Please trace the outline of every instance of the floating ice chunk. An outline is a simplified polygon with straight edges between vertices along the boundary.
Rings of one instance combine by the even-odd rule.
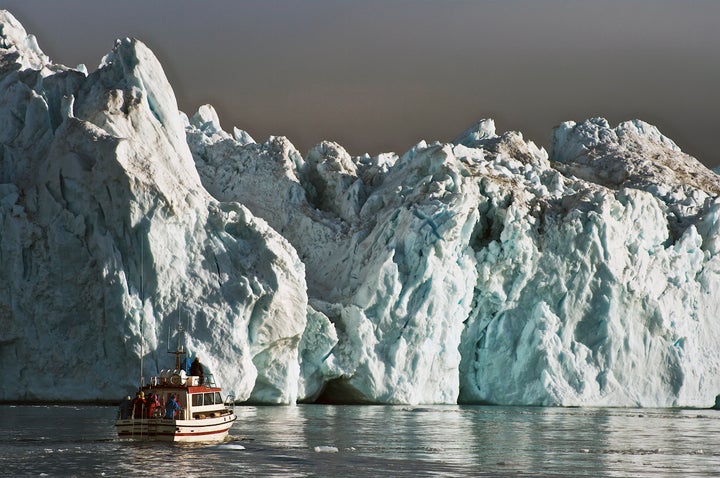
[[[334,446],[314,446],[314,451],[318,453],[338,453],[338,448]]]

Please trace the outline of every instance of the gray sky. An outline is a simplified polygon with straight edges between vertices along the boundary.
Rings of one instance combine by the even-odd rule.
[[[233,125],[246,130],[259,142],[271,134],[287,136],[303,152],[323,139],[338,141],[353,154],[405,151],[421,139],[448,141],[477,120],[492,116],[500,132],[513,129],[546,148],[552,128],[562,121],[604,116],[613,124],[635,117],[656,125],[680,147],[711,167],[720,164],[716,140],[720,123],[720,0],[524,0],[430,1],[426,0],[348,1],[127,0],[112,2],[89,0],[4,0],[2,6],[16,16],[54,62],[73,66],[84,62],[92,72],[119,37],[132,36],[144,41],[161,60],[183,111],[192,115],[199,105],[210,102],[218,110],[223,128],[231,132]]]

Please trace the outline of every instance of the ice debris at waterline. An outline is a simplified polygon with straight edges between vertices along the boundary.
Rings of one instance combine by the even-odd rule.
[[[303,157],[285,137],[274,137],[257,144],[246,131],[224,132],[212,106],[203,106],[191,118],[178,111],[174,94],[156,57],[137,39],[120,39],[94,72],[53,64],[10,13],[0,15],[0,219],[0,357],[4,368],[0,400],[87,400],[119,398],[138,385],[140,354],[145,378],[169,366],[167,334],[181,316],[193,333],[188,346],[239,400],[282,404],[313,400],[370,403],[481,403],[546,405],[711,406],[720,390],[720,178],[647,123],[632,120],[613,128],[603,119],[564,123],[554,130],[550,155],[513,131],[497,135],[492,119],[479,122],[450,143],[420,143],[405,154],[351,157],[340,145],[324,141]]]

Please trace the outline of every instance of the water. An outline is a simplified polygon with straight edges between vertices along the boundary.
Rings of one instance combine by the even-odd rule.
[[[223,444],[197,445],[118,441],[114,429],[115,407],[29,406],[0,406],[0,476],[237,476],[248,474],[259,476],[567,476],[611,477],[708,476],[720,474],[720,412],[709,410],[678,410],[435,406],[421,407],[304,405],[293,407],[237,407],[238,420],[231,430],[231,439]]]

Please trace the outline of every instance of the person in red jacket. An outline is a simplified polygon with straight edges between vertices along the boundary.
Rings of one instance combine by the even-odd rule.
[[[144,396],[144,392],[139,391],[136,395],[133,401],[133,417],[137,419],[138,418],[143,418],[145,412],[145,408],[147,404],[147,402]]]
[[[160,406],[160,402],[159,398],[157,394],[153,393],[148,401],[148,418],[154,418],[154,414],[156,413],[156,408]]]

